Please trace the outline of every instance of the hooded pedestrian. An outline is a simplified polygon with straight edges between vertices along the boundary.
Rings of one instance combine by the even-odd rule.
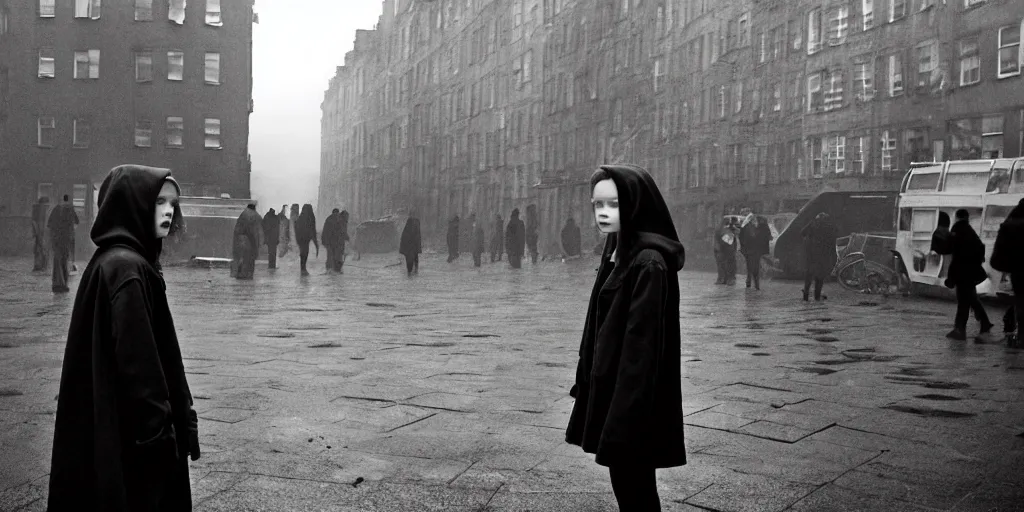
[[[716,284],[735,285],[736,263],[736,252],[738,241],[738,230],[735,228],[733,219],[729,217],[725,217],[720,228],[715,231],[714,250],[719,275]]]
[[[268,259],[268,269],[276,269],[277,251],[281,236],[280,233],[281,224],[279,216],[272,207],[262,219],[262,226],[265,243],[267,247]]]
[[[823,212],[818,214],[815,218],[801,229],[801,233],[806,267],[804,287],[802,292],[803,300],[808,302],[810,295],[810,288],[813,281],[814,287],[814,298],[816,302],[828,298],[822,294],[824,279],[831,274],[836,262],[836,252],[835,248],[836,232],[835,228],[827,214]]]
[[[948,213],[940,211],[938,215],[938,220],[937,227],[932,235],[929,253],[929,258],[937,264],[942,263],[943,267],[940,271],[939,276],[945,276],[948,270],[949,260],[942,261],[942,255],[948,255],[952,253],[952,234],[950,231],[951,221]],[[927,265],[927,261],[922,261],[919,268],[914,268],[919,272],[923,272]],[[917,260],[914,265],[918,265]]]
[[[458,215],[454,215],[448,224],[447,235],[446,239],[448,251],[448,262],[450,263],[459,257],[460,220]]]
[[[655,469],[683,466],[686,462],[681,392],[679,302],[678,274],[685,262],[685,253],[662,195],[648,172],[632,165],[604,165],[591,178],[594,211],[601,231],[608,234],[597,277],[592,290],[581,343],[575,384],[569,392],[575,400],[566,433],[566,441],[596,455],[595,463],[608,467],[613,490],[621,511],[660,511]]]
[[[525,245],[525,223],[519,218],[520,212],[518,208],[512,211],[510,217],[505,233],[505,244],[507,253],[511,267],[516,269],[521,268],[522,259],[524,255]]]
[[[182,228],[181,213],[178,206],[179,188],[167,169],[128,165],[115,167],[100,186],[96,219],[90,235],[97,248],[81,277],[71,316],[57,399],[47,510],[51,512],[78,511],[179,511],[192,510],[188,456],[194,461],[200,458],[197,421],[159,263],[163,238]]]
[[[956,290],[957,308],[954,320],[954,329],[947,334],[947,338],[961,341],[966,340],[966,328],[970,313],[973,309],[976,320],[980,323],[982,334],[989,332],[993,326],[977,294],[976,286],[989,278],[983,266],[985,259],[985,246],[970,223],[968,210],[960,209],[955,213],[956,221],[949,232],[952,234],[950,247],[952,258],[945,285]]]
[[[760,274],[762,257],[770,252],[770,243],[773,238],[765,217],[751,216],[747,225],[742,228],[740,233],[741,251],[744,256],[747,269],[746,285],[749,289],[753,283],[756,290],[760,290]]]
[[[47,265],[49,258],[47,243],[47,222],[49,206],[49,198],[44,196],[38,199],[37,203],[32,206],[32,223],[34,242],[34,262],[33,271],[43,271],[47,269]]]
[[[288,212],[287,205],[282,205],[279,215],[280,229],[279,227],[280,239],[280,247],[278,256],[283,257],[289,252],[291,243],[292,235],[291,223],[288,217],[287,212]]]
[[[412,213],[406,222],[401,235],[399,251],[405,258],[408,276],[418,272],[419,255],[422,248],[421,241],[420,220]]]
[[[536,264],[538,256],[538,247],[539,237],[538,233],[539,223],[536,204],[529,204],[526,210],[526,221],[525,225],[526,231],[526,245],[529,251],[533,265]]]
[[[62,203],[56,206],[50,213],[47,223],[47,229],[49,233],[52,258],[52,291],[56,293],[65,293],[70,291],[68,286],[69,272],[69,265],[75,232],[75,227],[79,222],[76,212],[69,202],[69,197],[64,194]]]
[[[501,261],[504,253],[504,235],[505,227],[503,219],[500,214],[495,214],[493,233],[490,246],[491,256],[491,262]]]
[[[316,222],[315,216],[311,204],[306,203],[302,207],[301,212],[294,221],[294,231],[296,240],[300,254],[300,274],[308,277],[307,264],[310,241],[316,246],[316,257],[318,257],[319,249],[319,243],[317,239]]]
[[[260,233],[263,220],[256,211],[256,205],[250,202],[236,221],[233,238],[233,254],[231,270],[231,275],[237,279],[244,280],[252,279],[254,275],[255,261],[258,255]]]
[[[1014,296],[1013,301],[1003,318],[1005,338],[1009,346],[1019,346],[1024,338],[1024,200],[1021,200],[1017,206],[1011,211],[999,229],[990,261],[992,268],[1001,272],[1009,273]]]
[[[325,220],[321,236],[323,244],[327,250],[326,266],[328,271],[342,273],[343,257],[345,242],[348,236],[345,228],[343,225],[343,217],[339,209],[335,208],[330,216]]]
[[[580,256],[581,252],[581,234],[579,226],[575,222],[572,216],[569,216],[561,232],[561,239],[563,252],[566,258],[572,258]]]
[[[482,223],[477,219],[475,214],[471,214],[470,218],[471,226],[471,250],[475,267],[480,267],[482,264],[482,255],[486,250],[485,234]]]

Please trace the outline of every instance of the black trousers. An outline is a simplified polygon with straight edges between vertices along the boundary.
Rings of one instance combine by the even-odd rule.
[[[658,495],[655,468],[627,467],[610,467],[609,472],[613,491],[621,512],[661,512],[660,500]]]
[[[973,310],[975,318],[982,326],[992,325],[986,312],[978,297],[975,285],[971,285],[969,282],[962,285],[958,283],[955,287],[957,302],[957,308],[954,323],[955,328],[965,332],[970,313]]]
[[[815,300],[821,300],[822,292],[824,282],[824,278],[816,275],[812,271],[807,271],[805,274],[804,286],[803,290],[805,294],[809,294],[812,282],[814,285],[814,296]]]
[[[276,245],[267,245],[268,251],[268,269],[276,269],[277,253],[278,246]]]
[[[1020,339],[1024,339],[1024,274],[1016,273],[1018,274],[1011,274],[1011,280],[1014,290],[1014,297],[1010,307],[1007,311],[1003,318],[1004,328],[1004,333],[1011,333],[1015,331]]]
[[[760,270],[761,255],[745,255],[745,259],[747,268],[747,272],[746,285],[749,287],[753,279],[754,286],[759,289],[760,283]]]
[[[482,253],[478,253],[474,252],[473,255],[474,266],[477,267],[481,267],[482,263]]]
[[[407,273],[411,273],[415,270],[418,273],[418,260],[419,262],[418,253],[413,255],[405,255],[406,266],[407,268]]]
[[[302,273],[307,273],[307,262],[309,254],[309,243],[311,242],[307,241],[303,243],[298,243],[299,247],[300,255],[300,267]]]

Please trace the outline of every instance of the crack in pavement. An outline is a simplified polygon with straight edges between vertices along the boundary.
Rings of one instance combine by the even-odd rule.
[[[390,433],[401,428],[412,425],[419,422],[426,420],[437,415],[439,413],[431,413],[431,414],[396,427],[390,429],[385,431],[384,433]]]
[[[472,461],[468,466],[447,482],[446,486],[451,486],[454,481],[455,481],[464,474],[472,468],[478,461]]]
[[[494,498],[499,491],[505,486],[504,482],[499,484],[499,485],[488,499],[486,503],[479,509],[482,510],[486,510],[490,503]]]

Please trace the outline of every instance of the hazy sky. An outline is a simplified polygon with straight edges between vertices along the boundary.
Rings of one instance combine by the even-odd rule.
[[[253,60],[253,84],[254,111],[250,119],[249,151],[252,158],[252,196],[260,202],[260,212],[286,204],[316,202],[320,160],[320,105],[329,80],[352,48],[356,29],[372,29],[382,11],[380,0],[256,0],[255,9],[259,16],[259,24],[254,25]]]

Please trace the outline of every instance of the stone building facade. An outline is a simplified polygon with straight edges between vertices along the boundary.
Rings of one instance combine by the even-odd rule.
[[[1024,144],[1024,81],[1021,77],[1024,3],[1012,0],[441,0],[432,1],[386,0],[379,27],[362,35],[325,95],[325,118],[344,119],[341,139],[326,127],[321,197],[337,197],[360,220],[407,208],[418,208],[425,225],[439,231],[451,214],[493,214],[536,203],[540,212],[542,253],[558,254],[558,233],[568,214],[591,226],[588,179],[600,163],[635,162],[652,171],[675,214],[677,227],[694,260],[710,257],[710,236],[720,215],[748,206],[761,213],[794,212],[820,191],[894,190],[912,161],[1020,155]],[[425,64],[431,72],[428,84],[400,79]],[[402,139],[404,125],[427,128],[427,138]],[[334,101],[361,83],[364,89],[346,107]],[[363,125],[372,126],[371,139],[359,139]],[[379,108],[382,97],[397,104],[390,110]],[[375,151],[372,161],[360,160],[363,149]],[[387,93],[405,83],[413,92]]]

